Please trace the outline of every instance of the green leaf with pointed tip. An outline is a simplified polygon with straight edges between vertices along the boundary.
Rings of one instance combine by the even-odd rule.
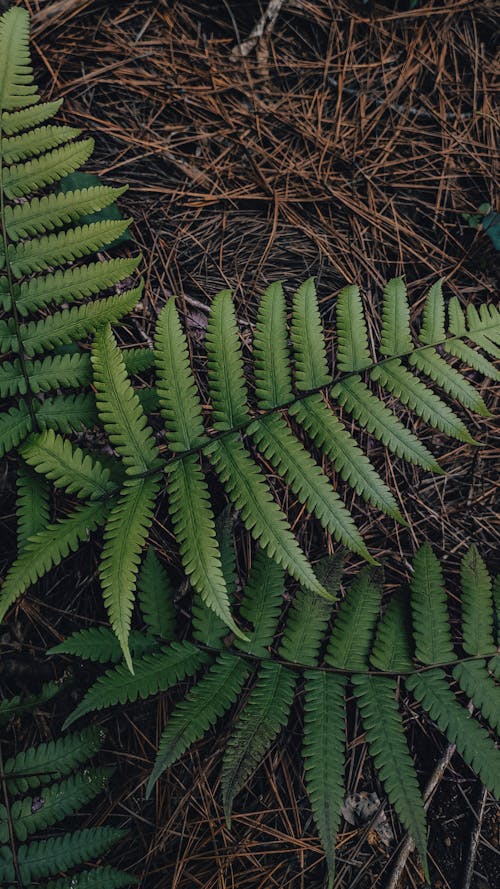
[[[25,362],[30,389],[32,393],[44,392],[53,389],[68,387],[78,387],[86,385],[90,382],[91,374],[90,356],[83,354],[75,355],[62,355],[48,356],[42,360]],[[28,389],[28,385],[21,361],[17,359],[12,362],[4,361],[0,366],[0,396],[5,397],[18,394],[25,395]]]
[[[239,649],[260,658],[270,657],[270,649],[277,627],[285,586],[284,572],[281,567],[268,557],[264,550],[258,550],[253,561],[248,581],[244,588],[240,611],[241,615],[252,624],[253,630],[248,633],[249,639],[244,642],[237,640],[236,645]]]
[[[52,430],[48,430],[30,438],[21,449],[21,453],[27,463],[39,473],[52,480],[56,487],[63,488],[69,493],[74,493],[80,498],[102,498],[111,492],[115,486],[111,479],[109,470],[97,460],[73,446],[69,440],[63,438]]]
[[[51,881],[44,886],[44,889],[124,889],[124,887],[131,887],[139,884],[139,879],[133,875],[116,869],[110,866],[100,866],[87,871],[79,872],[68,877],[64,877],[55,881]]]
[[[90,212],[98,211],[107,206],[126,191],[126,187],[120,188],[99,185],[62,194],[49,194],[40,198],[34,197],[30,202],[14,205],[8,205],[5,209],[5,223],[8,234],[11,239],[16,241],[23,238],[46,233],[76,220],[80,220],[81,225],[86,223],[83,218]]]
[[[320,648],[332,610],[332,604],[321,597],[313,595],[309,591],[298,588],[287,615],[281,643],[279,649],[279,656],[290,663],[315,666],[317,662]]]
[[[65,640],[47,651],[47,655],[69,654],[84,660],[100,663],[119,663],[123,658],[123,652],[117,638],[111,629],[102,626],[98,627],[90,627],[74,633]],[[138,631],[131,631],[129,638],[129,646],[132,658],[140,657],[144,654],[154,650],[157,646],[157,641],[151,636]]]
[[[61,432],[78,431],[95,426],[98,420],[94,395],[90,393],[78,393],[69,395],[58,395],[51,398],[46,398],[38,409],[36,415],[38,424],[42,430],[51,428]]]
[[[399,277],[390,280],[385,286],[383,294],[380,353],[386,357],[398,356],[412,351],[413,347],[410,330],[410,310],[407,297],[407,293],[403,278]]]
[[[2,113],[38,102],[37,88],[33,81],[33,77],[29,44],[29,17],[26,10],[12,7],[0,17],[0,109]]]
[[[139,573],[138,580],[138,587],[140,610],[147,627],[147,631],[168,641],[175,637],[175,625],[174,590],[168,574],[152,547],[149,547]]]
[[[364,671],[368,664],[371,645],[382,598],[381,574],[375,569],[364,568],[355,578],[339,607],[328,644],[325,661],[329,665],[343,669]]]
[[[425,301],[423,316],[423,321],[419,336],[420,341],[427,345],[431,345],[435,343],[442,343],[445,339],[445,313],[444,300],[442,290],[443,279],[439,279],[430,289]]]
[[[416,553],[413,560],[413,575],[411,583],[411,602],[416,658],[424,664],[438,664],[454,661],[456,656],[452,645],[446,596],[441,565],[427,542]]]
[[[208,378],[213,409],[212,420],[214,428],[220,431],[233,429],[247,420],[247,407],[248,395],[245,381],[241,346],[235,314],[230,292],[226,290],[218,293],[214,299],[210,311],[206,334],[206,344],[208,364]]]
[[[414,665],[411,656],[412,634],[410,610],[406,592],[401,589],[393,595],[383,616],[377,623],[376,632],[370,662],[373,667],[385,672],[407,672],[412,670]]]
[[[481,655],[494,652],[496,648],[493,635],[493,612],[492,583],[484,561],[475,545],[471,545],[461,561],[462,611],[462,621],[463,649],[469,655]]]
[[[27,748],[5,762],[4,771],[8,790],[10,794],[22,793],[68,775],[101,748],[105,737],[104,731],[93,725],[80,731],[34,747]]]
[[[486,359],[483,355],[463,342],[455,339],[449,341],[444,344],[444,348],[447,353],[451,355],[459,358],[462,362],[476,370],[486,377],[496,381],[500,380],[500,373],[491,362]],[[490,349],[494,349],[492,344]],[[500,353],[495,357],[500,357]]]
[[[17,480],[17,497],[16,512],[18,521],[17,528],[17,534],[18,554],[23,549],[31,536],[44,529],[49,523],[49,491],[45,479],[41,478],[25,463],[21,461],[18,467]]]
[[[19,278],[34,271],[41,271],[49,269],[53,266],[78,259],[89,254],[94,253],[106,246],[112,238],[120,236],[130,223],[130,220],[101,221],[68,229],[57,233],[53,233],[25,241],[15,246],[9,246],[9,260],[14,276]]]
[[[331,375],[328,368],[326,353],[326,347],[313,277],[309,279],[300,286],[294,296],[292,317],[291,334],[295,363],[295,383],[298,391],[305,391],[326,385],[331,381]]]
[[[441,388],[460,404],[483,416],[490,416],[489,412],[481,397],[461,374],[447,364],[445,360],[431,347],[414,351],[409,357],[410,364],[424,373],[437,383]]]
[[[43,123],[53,117],[54,117],[64,101],[61,99],[50,102],[29,105],[16,111],[6,112],[2,114],[0,124],[2,131],[8,136],[22,131],[31,129],[39,124]],[[30,103],[36,102],[39,98],[34,96],[30,98]]]
[[[0,416],[0,457],[15,447],[28,435],[32,428],[32,422],[28,405],[23,399],[19,399],[17,407],[12,407],[5,411]]]
[[[348,373],[362,370],[373,364],[369,351],[367,329],[363,306],[358,287],[351,285],[344,288],[338,296],[336,310],[338,343],[337,352],[337,365],[340,370]]]
[[[261,410],[268,410],[291,401],[293,397],[291,382],[290,358],[287,338],[285,301],[281,283],[277,282],[268,287],[260,300],[255,328],[253,347],[254,368],[258,405]]]
[[[21,845],[18,850],[18,863],[21,876],[26,883],[73,868],[86,861],[99,857],[126,835],[126,831],[117,828],[105,827],[83,829],[46,839],[32,841],[27,845]]]
[[[8,198],[20,197],[41,189],[58,181],[67,174],[76,170],[86,162],[94,150],[94,140],[90,138],[56,148],[32,160],[19,164],[14,164],[6,169],[3,174],[3,183],[4,191]]]
[[[81,130],[65,126],[48,125],[33,129],[27,132],[4,139],[2,143],[2,154],[4,163],[10,164],[29,159],[39,155],[48,150],[59,146],[76,138],[81,134]]]
[[[453,677],[458,683],[461,689],[471,700],[474,706],[496,732],[500,734],[500,687],[489,674],[486,659],[476,661],[464,661],[456,665],[453,670]]]

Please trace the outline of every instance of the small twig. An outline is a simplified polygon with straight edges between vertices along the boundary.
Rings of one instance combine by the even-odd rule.
[[[253,28],[248,38],[242,43],[235,46],[231,52],[230,58],[234,61],[239,58],[248,56],[264,35],[270,35],[273,29],[280,11],[286,0],[269,0],[269,3]]]
[[[455,744],[449,744],[437,765],[426,787],[424,794],[424,807],[427,812],[435,790],[442,779],[445,772],[455,752],[456,748]],[[401,877],[408,858],[415,847],[413,840],[408,834],[402,845],[393,871],[385,889],[397,889]]]
[[[36,37],[42,32],[56,23],[56,20],[60,18],[66,18],[78,12],[84,11],[94,0],[62,0],[55,0],[46,5],[32,16],[33,33]]]
[[[470,889],[474,872],[474,868],[484,815],[487,796],[488,793],[487,788],[481,785],[479,795],[479,811],[471,832],[469,847],[462,886],[462,889]]]

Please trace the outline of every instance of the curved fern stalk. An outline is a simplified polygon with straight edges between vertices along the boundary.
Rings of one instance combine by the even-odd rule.
[[[79,263],[71,268],[63,268],[70,262],[94,255],[109,244],[128,227],[129,221],[100,219],[89,224],[80,224],[88,214],[99,212],[114,202],[125,190],[98,185],[57,194],[50,191],[40,197],[37,193],[53,186],[87,161],[93,150],[93,139],[79,139],[80,130],[49,123],[61,102],[41,103],[34,81],[29,49],[29,20],[25,9],[13,8],[0,17],[0,304],[7,316],[0,322],[0,350],[5,353],[0,372],[0,397],[18,393],[27,395],[26,400],[13,409],[3,406],[0,421],[0,454],[16,446],[31,432],[43,428],[37,393],[67,386],[89,386],[88,370],[78,374],[75,361],[71,370],[68,361],[47,355],[62,344],[75,342],[94,332],[102,323],[119,321],[138,301],[142,286],[61,311],[53,311],[53,306],[97,296],[125,280],[135,269],[138,260]],[[50,314],[40,318],[38,310],[47,308]]]

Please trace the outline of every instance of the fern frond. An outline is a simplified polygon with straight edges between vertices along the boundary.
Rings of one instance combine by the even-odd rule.
[[[43,685],[41,690],[38,694],[22,696],[18,695],[10,699],[6,698],[0,702],[0,725],[4,725],[10,721],[14,716],[18,716],[25,712],[31,712],[37,707],[47,702],[60,693],[63,684],[51,681]]]
[[[444,342],[446,336],[445,329],[445,309],[442,288],[443,279],[440,279],[431,287],[427,295],[424,306],[422,326],[419,335],[419,341],[427,345]]]
[[[103,220],[25,241],[15,246],[9,245],[9,254],[10,264],[14,275],[18,278],[35,271],[47,270],[52,266],[77,259],[100,250],[125,231],[132,220],[118,220]]]
[[[398,277],[391,280],[385,286],[383,293],[380,353],[387,357],[399,356],[412,351],[413,346],[410,329],[410,310],[407,297],[406,287],[402,278]]]
[[[81,298],[90,296],[108,288],[133,274],[141,257],[129,259],[113,259],[102,262],[97,262],[57,271],[52,274],[34,277],[18,285],[19,290],[16,300],[16,305],[20,315],[25,316],[32,312],[43,308],[50,303],[57,304],[64,302],[71,303]]]
[[[69,440],[63,438],[52,430],[47,430],[29,439],[20,450],[25,460],[37,472],[52,480],[56,487],[65,489],[69,493],[74,493],[80,498],[96,499],[104,497],[114,489],[114,483],[111,479],[109,469],[88,454],[84,454],[81,449],[73,446]]]
[[[461,563],[462,609],[462,632],[463,640],[462,645],[465,652],[470,655],[478,655],[494,653],[496,648],[493,635],[493,610],[492,583],[485,564],[479,553],[476,546],[472,545],[464,556]]]
[[[0,112],[8,111],[26,106],[38,102],[37,88],[33,81],[29,44],[29,18],[26,11],[12,7],[0,17],[0,56],[2,63],[0,70]]]
[[[21,876],[24,881],[28,882],[69,870],[91,859],[98,858],[121,839],[126,836],[126,831],[120,829],[108,827],[99,827],[79,830],[43,840],[36,840],[26,845],[21,845],[18,850],[18,864]]]
[[[444,672],[438,668],[424,672],[415,673],[405,679],[406,687],[422,705],[446,736],[450,742],[454,743],[465,761],[470,765],[486,787],[496,796],[500,796],[500,752],[496,748],[492,739],[487,733],[475,720],[471,719],[467,710],[459,704],[447,683]]]
[[[81,167],[88,159],[93,152],[94,140],[89,138],[54,149],[35,159],[19,164],[14,164],[4,170],[3,177],[3,186],[5,194],[11,199],[24,196],[54,183]]]
[[[467,307],[467,313],[468,335],[473,340],[477,333],[482,333],[498,345],[500,345],[500,310],[496,305],[490,304],[491,305],[484,304],[480,305],[479,310],[470,303]]]
[[[229,496],[240,513],[245,525],[252,535],[276,561],[301,583],[312,591],[321,595],[325,592],[316,579],[309,564],[292,533],[288,522],[273,498],[259,469],[243,446],[238,436],[234,434],[213,442],[203,450],[214,466]]]
[[[327,385],[331,380],[326,354],[326,346],[323,333],[316,292],[313,278],[309,278],[296,292],[293,299],[291,334],[295,363],[295,385],[299,391],[305,391]]]
[[[304,428],[315,443],[327,457],[333,461],[336,470],[352,488],[379,509],[404,524],[404,520],[399,511],[395,499],[380,477],[344,426],[330,411],[320,395],[313,395],[295,404],[289,411]]]
[[[409,606],[406,593],[400,589],[391,599],[384,615],[377,625],[375,638],[370,659],[370,664],[381,671],[394,672],[406,672],[412,670],[413,666],[411,655],[411,619]]]
[[[188,346],[175,305],[175,301],[172,297],[159,315],[156,329],[155,356],[157,371],[157,390],[161,408],[161,412],[166,424],[166,435],[170,449],[174,452],[190,450],[199,446],[206,441],[201,410],[201,405],[190,363]]]
[[[209,659],[208,655],[192,644],[186,641],[172,643],[156,652],[149,653],[133,661],[133,674],[124,662],[109,670],[97,680],[64,724],[65,729],[75,721],[91,711],[98,710],[121,703],[133,702],[139,698],[145,699],[159,691],[164,691],[186,677],[192,675]]]
[[[221,291],[215,296],[210,311],[206,334],[206,343],[208,366],[208,378],[213,409],[212,420],[214,428],[219,431],[232,430],[247,420],[247,406],[248,396],[244,373],[241,345],[230,291]]]
[[[11,809],[11,815],[14,832],[18,840],[24,842],[28,836],[54,824],[73,814],[86,803],[99,794],[106,785],[114,769],[101,767],[89,769],[46,787],[43,792],[44,806],[33,812],[32,808],[32,800],[31,796],[13,802]]]
[[[277,282],[268,287],[261,298],[258,310],[253,343],[254,370],[258,405],[261,410],[268,410],[291,401],[292,397],[290,359],[287,340],[285,300],[281,283]]]
[[[228,594],[222,570],[219,548],[216,540],[214,519],[209,499],[208,488],[196,454],[180,459],[168,467],[167,489],[169,496],[169,509],[179,546],[184,568],[194,589],[199,592],[203,600],[236,635],[241,637],[242,633],[235,623],[231,615]]]
[[[258,550],[253,561],[248,581],[243,591],[240,613],[252,626],[248,641],[237,640],[236,644],[238,648],[256,657],[265,658],[269,656],[269,649],[272,643],[278,622],[285,587],[284,583],[285,579],[283,571],[278,564],[268,557],[264,550]]]
[[[317,671],[306,671],[304,695],[304,734],[303,753],[306,788],[310,799],[313,816],[326,857],[328,869],[328,889],[333,889],[336,838],[340,822],[344,791],[345,745],[345,709],[344,698],[346,681],[344,677]]]
[[[0,457],[15,447],[28,435],[32,428],[32,422],[28,405],[23,399],[20,399],[16,407],[12,407],[5,411],[0,416]]]
[[[382,588],[380,574],[376,570],[365,568],[356,576],[339,608],[330,637],[325,658],[326,663],[337,668],[364,671],[368,663],[371,645],[382,597]]]
[[[29,538],[45,528],[49,523],[49,493],[47,484],[43,478],[38,477],[36,473],[23,462],[19,463],[17,475],[17,495],[16,512],[18,521],[17,526],[17,533],[18,553],[24,548]]]
[[[98,419],[94,396],[90,393],[79,393],[68,395],[57,395],[53,397],[44,399],[43,403],[38,407],[36,415],[38,424],[42,430],[51,429],[61,432],[79,431],[82,429],[91,428],[96,425]]]
[[[68,516],[46,527],[30,538],[25,547],[9,570],[0,591],[0,622],[10,607],[29,587],[50,570],[61,562],[70,552],[74,552],[82,541],[87,539],[88,534],[105,520],[108,508],[104,503],[94,502],[81,506]]]
[[[44,359],[25,363],[29,384],[30,391],[35,394],[52,389],[67,387],[80,387],[90,382],[91,374],[90,358],[83,354],[66,355],[48,356]],[[26,395],[28,387],[26,378],[20,359],[12,362],[3,362],[0,366],[0,396],[4,398],[18,393],[22,395]]]
[[[47,651],[48,655],[69,654],[85,660],[101,663],[119,663],[124,656],[119,642],[112,630],[106,627],[91,627],[74,633],[65,640]],[[133,658],[140,657],[156,648],[157,643],[151,636],[133,630],[129,636],[129,647]]]
[[[371,372],[371,379],[396,396],[400,402],[406,405],[428,424],[450,436],[469,443],[476,443],[470,435],[465,425],[455,414],[448,405],[444,402],[428,387],[413,374],[404,367],[399,359],[393,359],[375,367]]]
[[[90,188],[33,198],[30,202],[6,206],[4,212],[5,225],[10,239],[14,241],[49,232],[81,217],[98,211],[112,203],[126,191],[128,187],[116,188],[105,186],[94,186]],[[24,141],[27,134],[31,141],[37,132],[36,130],[15,139]],[[6,141],[12,140],[3,140],[3,150],[5,153]],[[61,130],[65,128],[45,128]]]
[[[0,322],[0,348],[6,352],[12,349],[19,351],[19,338],[26,354],[32,356],[45,350],[81,339],[94,331],[103,324],[116,322],[129,312],[136,303],[142,291],[142,286],[118,295],[88,303],[48,315],[45,319],[20,325],[18,333],[11,323]]]
[[[421,662],[428,665],[444,663],[455,660],[456,656],[452,645],[444,582],[440,562],[426,542],[417,552],[413,560],[413,576],[411,582],[411,601],[415,646],[415,656]]]
[[[326,530],[352,550],[359,553],[368,561],[372,560],[349,512],[327,478],[313,459],[293,434],[282,417],[271,414],[248,426],[247,433],[254,438],[260,453],[270,461],[308,510],[316,516]]]
[[[164,771],[198,740],[202,738],[206,733],[237,699],[250,672],[250,665],[241,658],[224,651],[205,675],[190,690],[183,701],[179,703],[170,715],[167,726],[161,737],[155,763],[148,781],[146,797],[150,795],[155,783]]]
[[[81,135],[81,130],[66,126],[49,125],[36,128],[25,133],[7,138],[2,140],[2,154],[4,163],[9,164],[15,163],[35,157],[50,149],[55,148]]]
[[[348,373],[362,370],[370,366],[372,362],[369,350],[367,330],[362,301],[360,296],[359,287],[350,285],[344,288],[338,296],[336,310],[338,343],[336,360],[339,370]]]
[[[57,112],[63,103],[62,99],[44,103],[34,104],[38,97],[33,96],[28,106],[15,111],[9,111],[2,114],[0,122],[0,126],[3,133],[8,136],[13,135],[24,130],[28,130],[54,117]]]
[[[230,826],[233,800],[240,790],[282,727],[286,723],[293,700],[296,677],[292,671],[276,662],[264,661],[248,700],[241,712],[235,727],[226,747],[222,768],[223,803],[226,820]]]
[[[481,661],[464,661],[456,665],[453,670],[453,677],[457,682],[461,689],[470,699],[475,707],[495,731],[500,734],[500,687],[494,681],[488,672],[486,659]]]
[[[434,472],[443,473],[434,457],[412,432],[373,394],[359,376],[354,375],[336,384],[332,390],[332,396],[358,421],[360,425],[373,435],[398,456]]]
[[[69,774],[81,764],[85,762],[102,747],[105,735],[102,729],[92,726],[56,740],[41,744],[37,747],[31,747],[19,753],[5,762],[3,771],[7,784],[7,788],[10,794],[22,793],[51,781],[62,778]]]
[[[491,362],[480,353],[460,340],[455,339],[444,343],[444,350],[449,354],[458,358],[465,364],[480,372],[482,375],[495,381],[500,380],[500,373]],[[485,348],[496,358],[500,358],[500,350],[496,349],[493,344],[485,343],[481,341],[476,344]]]
[[[153,548],[151,546],[147,551],[138,576],[138,595],[141,613],[145,622],[148,633],[156,635],[167,641],[173,640],[175,633],[175,611],[173,602],[174,592],[168,573],[160,562]]]
[[[288,613],[279,651],[280,657],[294,664],[298,663],[310,666],[315,666],[317,662],[321,643],[331,614],[332,604],[321,597],[313,595],[307,590],[299,589],[293,600]]]
[[[137,885],[139,881],[134,875],[121,871],[109,866],[100,866],[84,872],[80,872],[69,877],[64,877],[58,880],[47,883],[44,889],[122,889]]]
[[[97,406],[101,421],[112,443],[123,461],[127,474],[137,474],[158,466],[158,451],[154,441],[152,431],[148,425],[137,396],[128,380],[122,354],[118,348],[111,327],[107,325],[99,330],[95,338],[91,359],[93,364]]]
[[[446,392],[461,405],[485,417],[490,415],[488,410],[481,397],[461,374],[451,367],[447,363],[432,346],[413,352],[409,357],[409,363],[432,379]]]
[[[364,675],[354,675],[352,680],[370,752],[387,794],[401,821],[412,837],[419,852],[425,871],[427,879],[429,879],[426,857],[426,818],[415,769],[407,744],[401,717],[396,700],[396,681],[385,677]]]
[[[153,519],[155,499],[159,489],[159,478],[150,477],[127,482],[122,490],[118,501],[111,511],[104,532],[104,541],[101,560],[99,567],[99,574],[104,601],[112,627],[121,645],[126,663],[132,670],[132,664],[128,641],[137,575],[142,551]]]

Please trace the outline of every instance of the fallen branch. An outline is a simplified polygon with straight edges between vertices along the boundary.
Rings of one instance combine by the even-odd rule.
[[[239,58],[248,56],[264,35],[268,36],[271,34],[280,11],[286,0],[270,0],[266,8],[252,30],[248,38],[242,43],[235,46],[232,51],[230,57],[233,61]]]

